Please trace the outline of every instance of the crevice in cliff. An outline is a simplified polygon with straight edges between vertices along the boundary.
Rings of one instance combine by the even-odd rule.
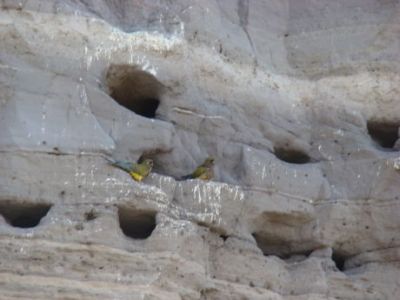
[[[272,236],[255,232],[251,234],[254,238],[257,244],[258,248],[260,248],[264,255],[266,256],[270,255],[274,255],[282,259],[285,259],[290,257],[291,256],[290,252],[290,244],[276,236]]]
[[[84,215],[85,221],[88,222],[92,221],[98,218],[98,214],[94,209],[90,209],[92,210],[86,212]]]
[[[307,154],[300,150],[288,148],[286,147],[274,147],[274,153],[276,157],[283,161],[294,164],[304,164],[310,162],[310,158]]]
[[[374,141],[379,145],[384,148],[391,149],[393,148],[398,138],[398,132],[400,124],[395,122],[388,122],[390,121],[385,122],[383,121],[369,120],[367,123],[367,129],[369,134]]]
[[[347,258],[346,256],[337,251],[333,250],[332,256],[332,260],[335,264],[335,265],[339,271],[344,271],[345,269],[345,262]]]
[[[25,228],[29,228],[36,227],[40,222],[42,218],[46,216],[52,205],[45,203],[35,203],[37,204],[29,203],[15,203],[7,202],[0,204],[0,213],[9,224],[14,227]]]
[[[125,235],[131,238],[136,239],[145,239],[151,236],[152,233],[156,226],[156,211],[138,210],[130,208],[124,207],[119,207],[118,210],[119,224],[122,231]]]
[[[163,85],[159,82],[155,76],[134,66],[125,64],[119,65],[111,65],[108,70],[106,76],[106,82],[110,95],[116,102],[135,113],[148,118],[155,118],[160,101]]]
[[[308,240],[301,243],[299,242],[294,242],[291,237],[287,236],[285,237],[278,233],[284,231],[284,227],[282,227],[276,223],[271,223],[268,225],[264,225],[277,229],[269,232],[264,231],[266,230],[257,231],[253,232],[252,235],[255,241],[257,246],[262,252],[266,256],[275,256],[289,263],[306,259],[316,249],[321,246],[315,241]],[[300,226],[294,224],[292,226]]]

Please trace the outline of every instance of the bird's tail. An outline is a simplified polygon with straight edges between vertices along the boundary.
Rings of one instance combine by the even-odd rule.
[[[193,179],[192,174],[188,174],[188,175],[183,176],[179,179],[181,180],[185,180],[192,179],[192,177]]]
[[[127,167],[127,162],[119,161],[115,160],[111,158],[105,157],[105,158],[109,164],[113,166],[121,169],[127,172],[131,171],[130,170],[128,165]]]
[[[104,158],[108,161],[107,162],[111,164],[112,165],[113,165],[117,162],[113,159],[105,156]]]

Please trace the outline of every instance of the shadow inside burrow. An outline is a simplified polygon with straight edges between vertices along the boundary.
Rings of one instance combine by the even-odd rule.
[[[119,206],[118,209],[118,214],[119,224],[121,229],[125,236],[134,239],[140,239],[140,240],[149,238],[156,227],[156,211],[146,210],[139,210],[123,206]]]
[[[110,96],[119,104],[124,107],[137,114],[147,118],[156,118],[157,114],[157,110],[160,104],[160,100],[164,87],[156,77],[150,73],[140,69],[136,66],[127,64],[113,64],[108,69],[105,76],[106,85]]]
[[[14,227],[23,228],[32,228],[38,226],[43,217],[45,217],[49,211],[52,205],[47,203],[31,203],[25,202],[17,203],[9,201],[4,202],[0,203],[0,213],[4,218],[8,224]]]
[[[311,160],[308,154],[300,150],[287,147],[274,147],[274,153],[276,157],[282,161],[293,164],[305,164],[311,162]]]
[[[369,120],[367,123],[367,127],[368,133],[372,139],[374,141],[381,147],[387,149],[393,149],[394,146],[398,138],[399,138],[398,133],[400,127],[400,123],[395,122],[385,121]]]

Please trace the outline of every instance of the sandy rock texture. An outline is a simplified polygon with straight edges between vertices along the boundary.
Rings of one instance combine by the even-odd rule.
[[[352,300],[400,300],[400,72],[400,0],[242,0],[234,1],[2,0],[0,7],[0,299],[151,299]],[[154,172],[141,183],[133,181],[128,174],[109,165],[106,158],[134,160],[148,156],[155,161]],[[208,156],[216,158],[214,181],[180,180]]]

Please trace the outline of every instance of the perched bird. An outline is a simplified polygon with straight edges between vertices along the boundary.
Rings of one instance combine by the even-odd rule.
[[[110,164],[123,170],[130,174],[131,177],[136,181],[141,181],[149,175],[152,169],[153,165],[153,160],[151,159],[145,159],[139,163],[137,163],[126,161],[118,161],[112,160],[107,158],[107,160]]]
[[[213,170],[214,162],[214,158],[210,157],[208,157],[201,165],[196,168],[194,172],[188,175],[182,177],[182,179],[196,179],[209,180],[213,178],[214,174]]]

